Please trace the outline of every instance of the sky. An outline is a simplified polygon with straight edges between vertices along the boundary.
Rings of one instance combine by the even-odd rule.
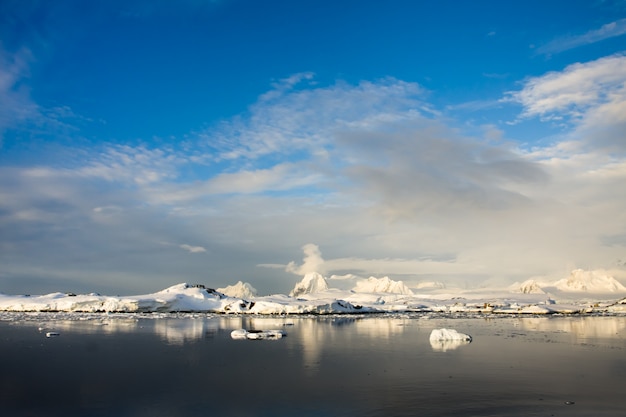
[[[35,1],[0,0],[0,292],[18,294],[60,291],[135,294],[153,292],[180,282],[199,283],[218,288],[240,281],[251,283],[261,294],[288,293],[305,273],[315,271],[337,279],[330,284],[354,286],[355,277],[386,276],[412,285],[429,280],[466,288],[503,285],[536,277],[565,278],[572,269],[605,269],[626,278],[626,1],[412,1],[328,0]]]

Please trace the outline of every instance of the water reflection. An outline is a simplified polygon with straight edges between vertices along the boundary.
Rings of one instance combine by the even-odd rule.
[[[307,362],[315,362],[319,356],[320,347],[336,342],[340,338],[341,328],[350,328],[351,338],[386,340],[402,337],[408,327],[418,327],[426,333],[434,328],[433,320],[424,320],[424,316],[373,317],[369,316],[347,317],[340,316],[316,317],[283,316],[279,317],[257,316],[231,316],[188,314],[174,315],[168,314],[140,315],[64,314],[11,315],[6,313],[0,317],[0,321],[27,326],[37,326],[41,332],[50,331],[78,332],[87,334],[100,333],[110,334],[121,333],[152,332],[168,343],[178,345],[213,337],[220,330],[244,329],[255,330],[281,329],[287,331],[296,330],[308,358]],[[626,339],[626,317],[573,316],[569,317],[526,317],[485,319],[496,329],[501,326],[519,329],[518,333],[509,331],[509,335],[520,336],[527,333],[561,333],[569,335],[574,341],[584,342],[590,339]],[[484,320],[476,317],[475,319],[447,319],[446,323],[453,327]],[[448,350],[457,348],[463,344],[445,343],[432,348],[439,350]]]
[[[623,338],[626,336],[626,319],[615,317],[569,317],[560,319],[548,318],[527,318],[519,322],[521,329],[528,331],[551,332],[561,332],[569,334],[577,341],[584,341],[590,339],[600,339]]]
[[[622,416],[626,403],[622,390],[626,381],[626,317],[455,318],[415,316],[374,316],[272,317],[165,314],[161,315],[0,316],[0,415],[77,416],[130,415],[181,416],[213,415],[230,416],[254,415],[273,416],[302,415],[367,416],[470,416],[587,415]],[[231,340],[229,331],[242,328],[256,330],[281,329],[289,336],[274,342]],[[430,344],[429,335],[435,328],[452,328],[475,337],[470,346],[451,341]],[[59,331],[60,337],[47,339],[45,331]],[[32,398],[45,398],[38,405]],[[576,404],[568,407],[564,401],[572,401]]]
[[[470,341],[464,340],[430,340],[431,348],[432,346],[433,351],[444,352],[453,350],[457,349],[462,346],[467,345],[471,342]]]
[[[189,320],[179,319],[177,320],[156,320],[154,323],[154,332],[170,344],[180,345],[200,339],[214,337],[220,327],[217,320]]]
[[[53,320],[41,315],[38,320],[12,320],[12,323],[24,326],[37,326],[39,332],[44,333],[51,331],[56,331],[62,333],[101,334],[116,335],[114,334],[153,333],[160,337],[166,343],[174,345],[182,345],[202,339],[213,337],[219,329],[225,327],[225,319],[190,316],[183,316],[172,318],[166,315],[162,316],[135,316],[125,317],[121,315],[114,316],[106,315],[83,315],[69,319],[55,315]]]

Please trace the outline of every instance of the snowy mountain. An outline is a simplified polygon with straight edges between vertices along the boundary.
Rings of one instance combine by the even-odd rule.
[[[537,281],[533,279],[529,279],[520,284],[516,283],[511,286],[511,289],[513,292],[517,292],[525,294],[545,294],[545,292]]]
[[[308,272],[301,281],[296,284],[294,288],[290,293],[290,297],[298,297],[302,295],[327,291],[329,288],[328,284],[325,278],[320,274],[316,272]]]
[[[354,292],[361,293],[385,293],[409,295],[413,295],[413,292],[401,281],[395,281],[387,277],[379,278],[371,277],[366,280],[359,281],[353,289]]]
[[[580,292],[603,293],[626,292],[626,288],[614,278],[602,270],[598,270],[586,271],[581,269],[577,269],[572,271],[569,277],[556,282],[552,285],[563,292]]]
[[[257,296],[257,290],[250,284],[239,281],[235,284],[222,288],[218,288],[217,291],[230,297],[237,298],[248,299],[248,300]]]
[[[225,314],[355,314],[393,312],[492,314],[552,314],[593,313],[626,314],[626,299],[613,293],[606,293],[607,284],[619,289],[624,287],[600,275],[586,272],[577,272],[571,277],[577,288],[581,282],[588,288],[603,289],[595,294],[597,302],[589,301],[589,293],[584,291],[566,293],[553,287],[547,287],[556,292],[555,296],[519,292],[515,295],[506,290],[499,291],[489,290],[412,295],[386,292],[362,293],[329,289],[325,279],[318,273],[308,273],[291,294],[308,295],[296,298],[285,295],[255,297],[253,301],[240,297],[231,297],[200,284],[178,284],[152,294],[121,296],[110,296],[95,294],[78,294],[57,292],[44,295],[12,295],[0,294],[0,316],[16,312],[131,313],[207,312]],[[403,290],[403,285],[382,279],[364,280],[363,289],[381,291]],[[246,288],[244,284],[232,286]],[[581,295],[585,296],[576,301]]]

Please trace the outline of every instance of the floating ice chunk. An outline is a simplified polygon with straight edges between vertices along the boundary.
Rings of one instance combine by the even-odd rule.
[[[453,329],[447,329],[444,328],[440,329],[436,329],[431,332],[430,339],[430,343],[433,350],[444,352],[448,350],[453,350],[463,345],[471,343],[472,337],[469,335],[461,333]]]
[[[430,337],[430,341],[437,340],[458,340],[470,342],[472,341],[472,337],[466,334],[460,333],[456,330],[452,329],[440,328],[442,329],[436,329],[431,332]]]
[[[246,339],[251,340],[278,339],[283,338],[287,334],[282,330],[252,330],[238,329],[231,332],[231,338],[238,340],[242,340]]]

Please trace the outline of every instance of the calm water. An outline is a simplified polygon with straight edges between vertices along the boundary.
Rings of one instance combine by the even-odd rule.
[[[626,317],[581,317],[466,319],[422,318],[418,316],[343,318],[250,318],[197,315],[193,317],[153,318],[86,316],[81,320],[46,319],[44,315],[17,321],[0,321],[0,416],[442,416],[625,416],[626,404]],[[460,346],[432,346],[428,339],[432,328],[452,328],[475,337],[473,343]],[[230,331],[237,328],[286,330],[288,337],[271,341],[231,340]],[[45,333],[52,330],[60,332],[58,337],[47,338]]]

